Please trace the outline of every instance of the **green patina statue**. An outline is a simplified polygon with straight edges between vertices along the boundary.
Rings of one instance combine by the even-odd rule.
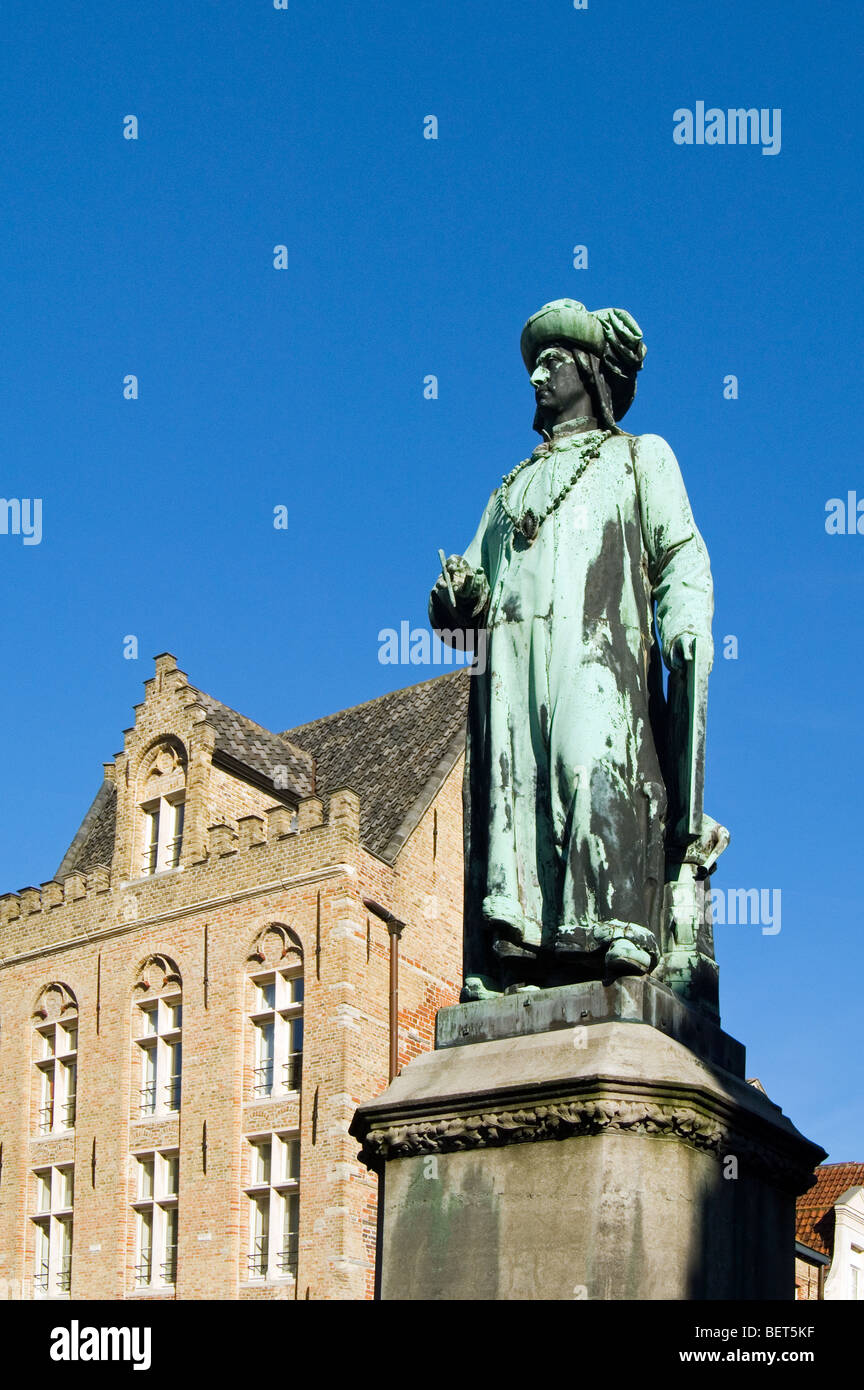
[[[729,834],[702,813],[705,717],[714,595],[707,551],[696,527],[675,455],[660,436],[631,436],[617,426],[632,402],[645,351],[640,328],[624,310],[591,311],[566,298],[546,305],[525,324],[520,347],[537,399],[534,428],[544,440],[494,491],[465,557],[450,556],[430,597],[430,620],[445,640],[483,642],[484,659],[472,679],[465,774],[465,1001],[509,991],[653,972],[692,1004],[716,1013],[716,968],[704,883]],[[665,691],[657,644],[670,674]]]

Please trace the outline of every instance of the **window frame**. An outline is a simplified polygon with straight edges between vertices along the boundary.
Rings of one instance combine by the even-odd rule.
[[[252,1098],[259,1101],[299,1095],[301,1089],[304,1046],[305,980],[303,964],[301,960],[282,967],[255,972],[247,976],[253,999],[249,1017],[252,1028]],[[273,1043],[266,1050],[264,1044],[269,1035]],[[299,983],[299,998],[295,996]],[[269,999],[266,990],[273,991]]]
[[[74,1163],[57,1163],[37,1166],[30,1171],[36,1183],[36,1198],[30,1214],[30,1221],[35,1230],[33,1269],[33,1299],[43,1301],[70,1299],[73,1255],[74,1229]]]
[[[245,1136],[245,1167],[248,1180],[243,1190],[249,1202],[248,1225],[248,1241],[245,1253],[245,1282],[251,1284],[296,1283],[299,1257],[300,1181],[301,1147],[299,1129],[252,1133]],[[261,1159],[264,1149],[267,1153],[266,1171],[262,1171]],[[288,1223],[289,1212],[293,1219]]]
[[[134,1242],[133,1286],[136,1293],[176,1289],[179,1211],[179,1147],[136,1149],[131,1154],[131,1182],[133,1193],[131,1204],[134,1215]],[[149,1170],[150,1175],[149,1190],[142,1190],[142,1177]],[[144,1247],[142,1235],[145,1231],[149,1234],[146,1259],[142,1258]]]
[[[77,1112],[78,1013],[72,1017],[37,1024],[35,1028],[41,1055],[36,1058],[35,1065],[39,1078],[39,1095],[37,1111],[37,1129],[40,1136],[74,1132]],[[64,1046],[61,1051],[57,1043],[62,1029]],[[73,1033],[72,1045],[67,1045]]]
[[[139,1083],[136,1119],[150,1119],[180,1112],[182,1096],[182,1021],[183,1003],[182,988],[172,985],[168,990],[152,998],[133,1001],[133,1048],[137,1050]]]
[[[148,877],[180,869],[185,821],[186,793],[184,789],[149,799],[140,804],[144,832],[140,863],[140,877]]]

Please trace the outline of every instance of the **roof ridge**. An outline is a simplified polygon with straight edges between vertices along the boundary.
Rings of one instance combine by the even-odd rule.
[[[451,671],[448,671],[414,684],[398,688],[356,704],[304,722],[279,732],[279,737],[286,737],[306,727],[359,711],[398,695],[416,691],[440,681],[463,674],[468,667],[459,667]]]

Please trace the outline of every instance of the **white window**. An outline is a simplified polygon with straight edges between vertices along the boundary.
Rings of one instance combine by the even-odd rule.
[[[175,1150],[158,1150],[134,1155],[134,1207],[136,1228],[135,1263],[135,1288],[171,1288],[176,1282],[177,1260],[177,1225],[179,1170],[179,1153]]]
[[[138,1056],[139,1078],[139,1116],[159,1115],[180,1110],[182,1062],[182,1002],[179,993],[135,1004],[135,1045]]]
[[[37,1029],[37,1057],[36,1066],[40,1076],[38,1127],[40,1133],[45,1134],[72,1129],[75,1125],[77,1084],[77,1019],[67,1019],[62,1022],[46,1024]]]
[[[31,1218],[35,1228],[34,1271],[34,1298],[53,1298],[68,1297],[71,1285],[74,1183],[74,1171],[71,1164],[44,1168],[35,1171],[35,1209]]]
[[[864,1273],[860,1267],[853,1264],[850,1268],[851,1292],[850,1296],[851,1300],[860,1300],[864,1299]]]
[[[271,1133],[247,1138],[249,1183],[245,1192],[249,1200],[249,1248],[247,1258],[247,1278],[251,1281],[267,1281],[296,1278],[298,1254],[299,1222],[299,1182],[300,1142],[297,1133]]]
[[[287,969],[253,977],[250,982],[253,993],[252,1020],[254,1039],[253,1093],[256,1098],[285,1095],[300,1091],[302,1077],[304,984],[301,966],[293,966]]]
[[[143,805],[144,821],[144,841],[142,873],[147,875],[179,867],[182,846],[185,803],[182,793],[169,797],[161,797]]]

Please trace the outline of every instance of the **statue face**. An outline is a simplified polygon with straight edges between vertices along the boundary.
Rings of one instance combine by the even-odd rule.
[[[535,369],[530,378],[535,390],[535,398],[538,408],[555,422],[564,418],[585,400],[585,389],[574,357],[565,347],[551,346],[544,349],[538,356]]]

